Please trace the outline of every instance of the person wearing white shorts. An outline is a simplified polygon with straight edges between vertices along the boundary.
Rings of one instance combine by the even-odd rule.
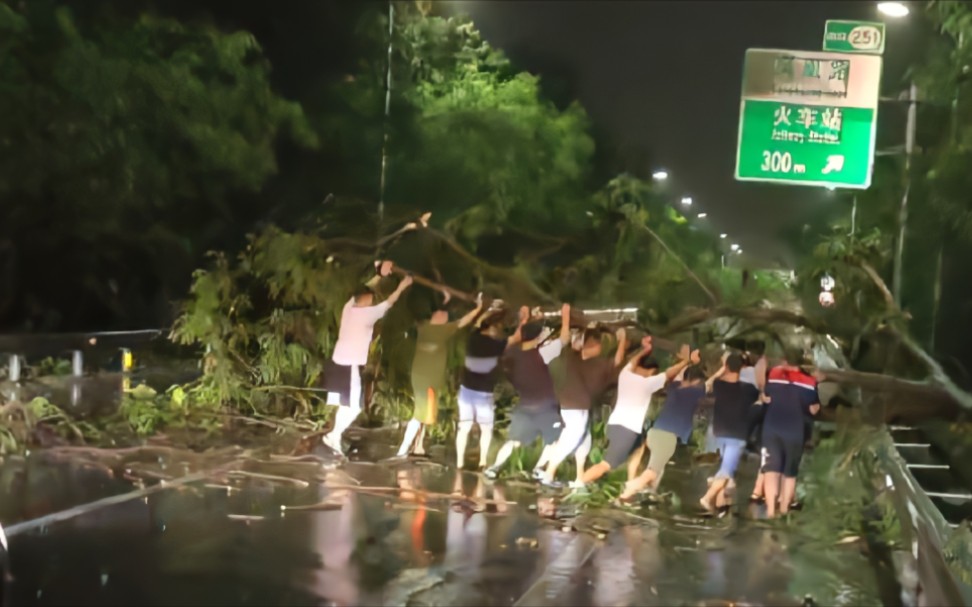
[[[475,330],[470,334],[467,344],[463,376],[458,395],[459,421],[456,439],[456,460],[458,468],[463,469],[468,438],[474,424],[479,426],[480,435],[479,468],[485,468],[493,431],[494,415],[494,403],[493,390],[497,380],[499,360],[509,344],[516,340],[516,335],[508,338],[502,336],[502,315],[494,315],[483,317],[477,322]]]

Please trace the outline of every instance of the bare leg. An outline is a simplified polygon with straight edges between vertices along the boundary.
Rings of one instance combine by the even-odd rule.
[[[579,484],[581,482],[585,472],[586,460],[592,448],[592,440],[589,432],[574,454],[576,466],[576,480]]]
[[[418,420],[413,419],[408,422],[402,442],[396,456],[403,457],[411,450],[412,446],[420,432],[422,425]]]
[[[607,461],[602,461],[587,469],[582,477],[581,482],[587,484],[596,481],[611,470],[611,466]]]
[[[537,469],[541,469],[547,465],[552,459],[557,449],[558,442],[555,442],[548,445],[545,445],[537,462],[534,468]]]
[[[786,514],[789,510],[795,496],[796,478],[784,476],[782,480],[782,486],[780,496],[780,501],[779,508],[781,514]]]
[[[424,443],[424,439],[426,431],[426,425],[422,423],[417,437],[415,441],[414,452],[417,455],[425,455]]]
[[[764,484],[765,500],[767,511],[767,518],[775,518],[777,509],[777,501],[779,496],[780,484],[780,474],[775,472],[766,472]]]
[[[764,496],[765,476],[763,472],[760,472],[757,477],[754,488],[752,494],[753,497],[759,498]]]
[[[468,439],[473,423],[472,421],[460,421],[458,424],[456,439],[456,462],[457,468],[462,469],[464,462]]]
[[[646,449],[644,444],[643,444],[635,450],[628,459],[627,468],[627,479],[629,482],[633,480],[637,477],[637,471]]]
[[[718,496],[722,495],[729,479],[727,478],[718,478],[713,480],[706,493],[700,500],[700,504],[708,511],[713,511],[717,501]]]
[[[516,441],[507,441],[500,449],[492,467],[495,468],[499,468],[503,466],[510,457],[515,449],[520,446],[520,443]]]
[[[479,424],[480,432],[480,441],[479,464],[479,468],[485,468],[487,464],[487,458],[493,433],[493,428],[492,424],[483,424]]]
[[[643,489],[647,486],[653,484],[657,476],[655,472],[649,468],[645,470],[642,474],[633,480],[627,483],[620,499],[627,499]]]

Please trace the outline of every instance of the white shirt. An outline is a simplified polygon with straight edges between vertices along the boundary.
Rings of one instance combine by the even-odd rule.
[[[549,365],[551,361],[558,357],[562,353],[563,343],[559,338],[537,348],[545,364]]]
[[[748,366],[743,368],[739,371],[739,381],[750,384],[757,387],[755,367]]]
[[[373,335],[373,327],[386,313],[391,308],[391,304],[386,301],[373,306],[359,307],[354,306],[354,297],[345,304],[342,313],[338,338],[333,352],[332,359],[334,363],[345,366],[362,366],[367,364],[368,355]]]
[[[649,377],[644,377],[635,373],[630,364],[621,371],[618,379],[617,400],[613,411],[608,421],[608,425],[619,425],[638,433],[642,432],[645,419],[653,394],[666,386],[666,376],[663,372],[659,372]]]

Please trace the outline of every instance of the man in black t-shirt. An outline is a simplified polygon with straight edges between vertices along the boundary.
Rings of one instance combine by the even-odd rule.
[[[491,439],[494,420],[494,397],[493,393],[499,372],[499,359],[508,347],[518,340],[518,334],[508,337],[503,337],[502,314],[494,314],[483,315],[477,323],[477,329],[470,334],[467,344],[463,374],[458,396],[459,419],[456,440],[457,467],[463,469],[468,437],[474,423],[479,426],[480,435],[479,468],[485,468]]]
[[[718,378],[711,384],[714,397],[713,421],[712,425],[716,446],[721,455],[721,465],[707,492],[700,500],[701,505],[708,511],[714,511],[716,507],[724,505],[726,488],[733,478],[741,456],[746,446],[750,411],[760,396],[756,386],[744,381],[740,381],[740,373],[743,367],[743,358],[738,354],[731,354],[726,359]]]
[[[500,469],[519,446],[533,442],[537,436],[541,437],[548,453],[560,435],[562,427],[559,404],[548,365],[570,341],[570,304],[564,304],[561,313],[563,319],[559,338],[543,344],[543,321],[535,321],[524,324],[519,329],[521,340],[520,346],[512,348],[506,353],[507,377],[520,397],[512,413],[508,439],[498,453],[493,465],[484,472],[486,478],[495,479]],[[543,470],[535,470],[535,478],[541,474]]]

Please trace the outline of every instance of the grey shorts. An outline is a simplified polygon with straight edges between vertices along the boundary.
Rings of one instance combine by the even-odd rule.
[[[530,410],[517,407],[511,415],[511,423],[508,435],[508,439],[525,445],[533,442],[539,435],[545,445],[551,444],[559,438],[563,425],[559,412],[555,410]]]
[[[630,455],[644,443],[644,437],[642,433],[638,433],[626,427],[619,425],[613,425],[609,424],[606,431],[606,435],[609,442],[608,448],[605,452],[603,460],[609,464],[612,469],[617,468],[626,462]]]

